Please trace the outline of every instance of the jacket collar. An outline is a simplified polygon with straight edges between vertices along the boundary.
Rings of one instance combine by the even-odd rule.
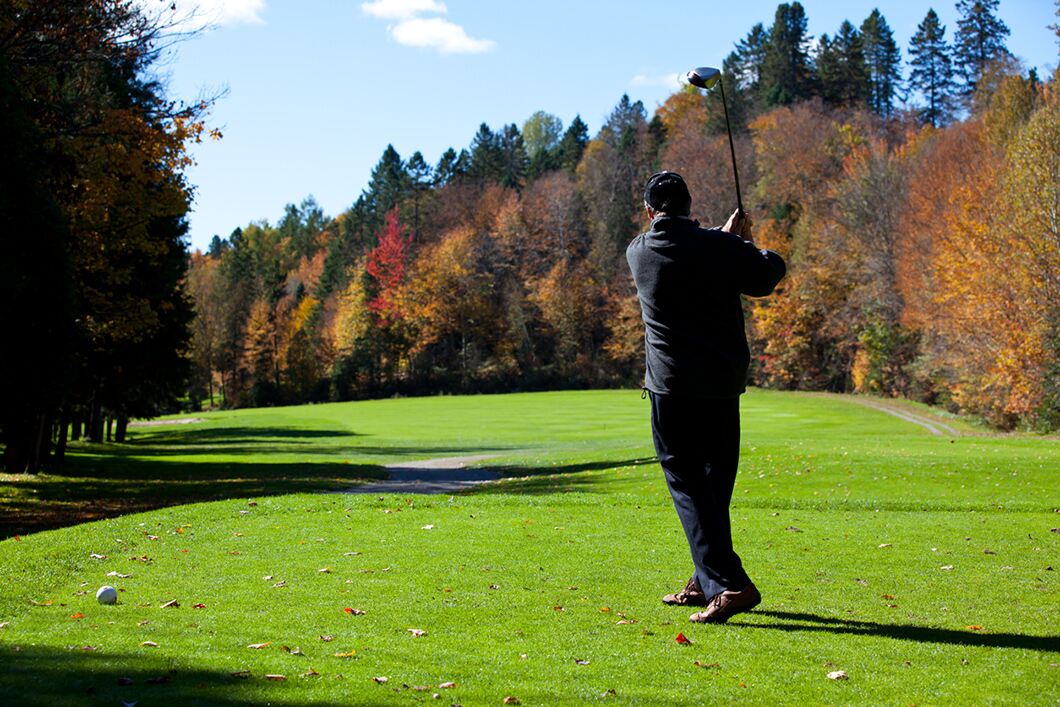
[[[664,232],[682,230],[699,227],[699,222],[689,217],[679,216],[675,216],[667,214],[658,214],[651,222],[650,227],[651,231],[660,232]]]

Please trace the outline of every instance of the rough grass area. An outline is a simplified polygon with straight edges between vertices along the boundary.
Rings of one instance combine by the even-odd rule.
[[[508,696],[525,703],[707,704],[717,702],[907,704],[975,703],[1054,704],[1060,687],[1060,614],[1056,612],[1060,443],[1030,436],[992,436],[947,417],[945,434],[842,397],[753,392],[744,397],[744,456],[733,509],[738,548],[765,597],[760,609],[718,627],[688,624],[690,610],[662,606],[660,596],[679,587],[691,572],[684,540],[648,443],[647,404],[634,392],[612,391],[398,400],[208,414],[205,423],[135,429],[127,447],[76,452],[73,473],[33,489],[17,478],[4,491],[9,509],[40,509],[68,497],[99,499],[125,493],[159,505],[184,497],[224,497],[0,542],[0,701],[11,704],[263,704],[500,704]],[[493,454],[510,479],[455,496],[272,494],[333,489],[379,475],[381,463],[460,454]],[[93,592],[108,582],[122,589],[117,606],[99,606]]]

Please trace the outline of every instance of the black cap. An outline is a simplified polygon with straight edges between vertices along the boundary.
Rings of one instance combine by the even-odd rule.
[[[676,215],[686,215],[690,212],[691,198],[686,184],[681,175],[667,170],[653,174],[646,182],[643,201],[655,211]]]

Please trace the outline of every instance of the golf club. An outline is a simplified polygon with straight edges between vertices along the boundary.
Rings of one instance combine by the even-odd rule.
[[[721,79],[721,73],[718,69],[710,67],[698,67],[686,73],[686,79],[691,85],[708,90],[713,88],[716,83],[720,88],[730,148],[739,212],[743,214],[742,200],[730,123],[728,115],[723,83]]]

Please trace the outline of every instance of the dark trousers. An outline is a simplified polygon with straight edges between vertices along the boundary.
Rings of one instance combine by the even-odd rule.
[[[714,399],[694,398],[650,393],[653,442],[678,515],[688,541],[698,583],[707,598],[726,590],[739,590],[751,583],[732,544],[729,509],[738,466],[740,433],[739,398]]]

